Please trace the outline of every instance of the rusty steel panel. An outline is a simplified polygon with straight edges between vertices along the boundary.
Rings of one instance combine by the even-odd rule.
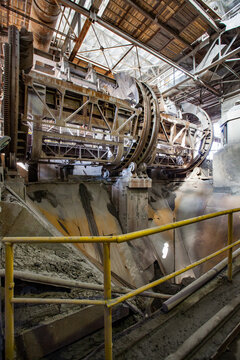
[[[29,185],[27,190],[28,194],[42,213],[47,219],[58,231],[64,235],[71,235],[75,236],[88,235],[94,235],[93,230],[100,235],[113,235],[120,234],[122,231],[106,190],[102,185],[95,183],[88,183],[84,182],[85,199],[80,196],[79,189],[80,184],[43,184]],[[144,284],[146,279],[139,271],[137,264],[137,258],[134,260],[131,248],[126,242],[121,244],[111,244],[111,256],[113,281],[117,284],[122,284],[131,287],[139,286]],[[102,264],[101,249],[94,244],[79,244],[76,245],[85,256],[101,270],[103,269]]]
[[[139,98],[137,106],[131,106],[129,102],[86,87],[82,86],[32,71],[30,75],[25,77],[25,84],[28,89],[28,106],[21,121],[26,125],[31,123],[33,127],[33,134],[29,150],[34,161],[43,160],[69,160],[74,166],[74,162],[84,162],[90,165],[104,165],[103,172],[115,175],[132,165],[140,172],[146,172],[146,166],[163,170],[170,175],[176,173],[184,175],[191,171],[203,161],[211,146],[213,136],[211,121],[207,114],[197,106],[185,103],[178,109],[179,117],[171,115],[167,107],[165,109],[161,98],[147,84],[136,82],[136,88]],[[159,111],[163,108],[164,112]]]
[[[83,309],[61,318],[25,331],[16,337],[17,350],[19,355],[24,357],[27,360],[34,360],[39,359],[63,347],[73,343],[78,340],[104,327],[103,306],[88,306]],[[122,305],[113,309],[113,322],[125,317],[129,314],[129,308],[123,305]]]

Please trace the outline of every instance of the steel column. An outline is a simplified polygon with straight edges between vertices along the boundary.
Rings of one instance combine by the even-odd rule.
[[[232,244],[233,236],[233,214],[231,213],[229,214],[228,215],[228,245],[230,245]],[[232,281],[232,248],[229,248],[228,253],[228,280],[231,281]]]
[[[105,349],[105,359],[108,360],[112,360],[112,309],[107,307],[105,304],[104,311],[104,327]],[[110,250],[110,243],[105,243],[103,244],[104,252],[104,257],[103,255],[104,262],[104,299],[108,301],[109,300],[111,299],[111,271]]]
[[[14,306],[12,302],[13,297],[14,293],[14,277],[13,272],[14,268],[13,263],[13,244],[9,243],[5,243],[5,267],[6,271],[5,276],[5,360],[14,360]]]
[[[221,64],[230,57],[235,55],[240,52],[240,47],[237,47],[237,48],[233,50],[227,54],[223,56],[219,59],[215,61],[208,65],[209,66],[204,67],[195,73],[195,76],[199,79],[199,75],[212,68],[216,66]],[[163,91],[162,94],[165,95],[170,91],[178,86],[183,84],[184,83],[190,79],[186,78],[176,84]],[[203,82],[203,80],[199,80],[199,81]]]

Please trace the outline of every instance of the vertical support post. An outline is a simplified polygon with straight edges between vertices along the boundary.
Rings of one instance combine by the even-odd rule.
[[[174,255],[173,264],[173,270],[175,273],[176,269],[176,233],[175,231],[177,230],[173,229],[172,232],[173,230],[173,257]],[[176,222],[175,209],[174,210],[173,219],[173,223],[175,223]],[[176,278],[174,278],[174,282],[176,282]]]
[[[109,309],[105,304],[104,311],[104,329],[105,351],[105,359],[108,360],[112,360],[112,308]],[[111,298],[111,271],[110,250],[110,243],[105,243],[103,244],[104,250],[104,299],[106,300],[110,300]]]
[[[13,360],[15,355],[14,354],[14,306],[12,302],[13,297],[14,293],[14,277],[13,270],[14,272],[13,251],[13,244],[9,243],[6,243],[5,250],[5,360]]]
[[[228,245],[230,245],[232,244],[233,236],[233,214],[231,213],[229,214],[228,215]],[[231,281],[232,281],[232,248],[228,250],[228,280]]]

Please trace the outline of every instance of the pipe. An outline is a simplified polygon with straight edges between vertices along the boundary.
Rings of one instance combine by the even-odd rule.
[[[61,279],[56,277],[51,277],[43,275],[36,274],[23,271],[19,271],[15,270],[14,273],[14,278],[17,279],[44,284],[48,284],[52,286],[70,288],[78,288],[99,291],[103,291],[104,287],[103,285],[87,283],[82,282],[74,280]],[[152,292],[151,292],[146,291],[138,295],[145,297],[165,299],[169,299],[172,295]],[[112,289],[112,293],[116,293],[125,294],[132,290],[124,287],[118,287],[114,286]],[[0,268],[0,277],[5,277],[5,270]]]
[[[227,266],[228,262],[228,258],[226,258],[223,260],[211,269],[196,280],[173,296],[162,304],[162,306],[161,310],[166,313],[168,312],[185,299],[192,294],[209,281],[217,275],[223,268]],[[233,259],[234,258],[240,255],[240,249],[239,247],[232,255]]]
[[[68,299],[62,298],[64,299],[46,298],[37,298],[31,297],[33,298],[12,298],[12,299],[11,303],[20,304],[62,304],[81,305],[105,305],[106,301],[105,300],[85,299]]]
[[[194,333],[180,346],[176,352],[169,355],[165,360],[184,360],[189,357],[190,353],[192,355],[199,349],[199,345],[204,343],[204,339],[211,337],[217,330],[222,326],[224,322],[228,321],[235,313],[239,309],[240,303],[240,297],[238,296],[235,298],[218,312]]]
[[[96,243],[111,242],[120,243],[140,238],[145,236],[149,236],[154,234],[181,227],[202,221],[236,212],[240,212],[240,208],[236,208],[234,209],[226,210],[208,214],[192,218],[186,220],[182,220],[177,222],[151,228],[128,233],[127,234],[115,235],[89,236],[50,236],[46,237],[41,236],[35,237],[4,237],[2,240],[3,243],[7,242],[12,243],[30,243],[32,244],[41,243]],[[213,257],[239,244],[240,240],[235,242],[233,246],[226,247],[210,256]],[[207,261],[209,257],[207,257],[200,261]],[[198,266],[193,264],[190,266]]]
[[[200,265],[209,260],[224,252],[233,247],[240,244],[240,240],[239,240],[230,245],[225,247],[191,264],[179,270],[160,278],[160,279],[154,281],[149,283],[146,285],[142,286],[135,290],[133,290],[127,294],[116,298],[107,303],[107,307],[112,307],[116,305],[137,295],[142,292],[150,289],[185,272],[199,265]]]
[[[29,22],[37,23],[35,24],[41,25],[56,33],[69,40],[74,40],[75,38],[70,34],[70,35],[63,32],[54,28],[53,28],[47,24],[43,23],[40,21],[34,18],[33,18],[25,13],[20,11],[5,4],[1,4],[1,8],[2,7],[14,13],[19,15],[26,20],[26,19],[31,21]]]
[[[30,17],[39,21],[44,24],[48,25],[48,27],[32,21],[30,21],[29,26],[29,31],[33,32],[34,43],[34,47],[43,51],[48,52],[53,34],[53,30],[49,30],[49,26],[52,28],[55,28],[56,24],[60,11],[60,9],[55,1],[56,0],[32,0],[32,4]]]

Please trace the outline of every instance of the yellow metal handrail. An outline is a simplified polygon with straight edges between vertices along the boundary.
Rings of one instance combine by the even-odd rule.
[[[87,304],[101,305],[104,306],[105,352],[105,356],[106,360],[112,360],[112,307],[139,294],[183,273],[209,260],[228,250],[228,279],[232,282],[232,248],[240,244],[240,239],[232,244],[233,234],[233,213],[240,211],[240,208],[217,212],[165,225],[121,235],[107,236],[97,236],[39,237],[6,237],[2,240],[6,247],[5,256],[5,360],[14,360],[14,303],[29,303],[40,304],[44,303]],[[177,228],[223,215],[228,215],[228,246],[225,247],[201,259],[186,267],[161,278],[121,296],[111,300],[111,274],[110,245],[112,242],[119,243]],[[13,245],[20,243],[94,243],[98,242],[103,243],[104,253],[103,252],[104,274],[104,300],[84,299],[59,299],[25,298],[14,298],[14,260]]]

